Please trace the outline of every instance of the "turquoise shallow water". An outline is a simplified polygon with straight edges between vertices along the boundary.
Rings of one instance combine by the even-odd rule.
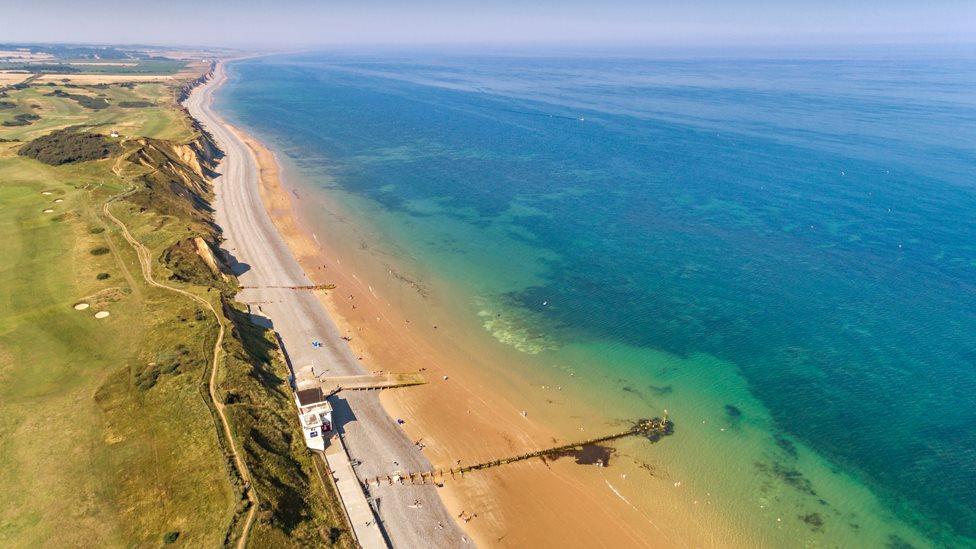
[[[798,445],[876,496],[891,515],[875,527],[877,543],[974,546],[976,534],[976,198],[976,57],[863,53],[839,58],[810,52],[794,58],[764,56],[656,59],[651,55],[585,57],[310,54],[237,62],[220,104],[239,122],[279,146],[302,171],[329,177],[322,187],[340,190],[375,217],[374,222],[415,261],[465,290],[487,333],[542,363],[586,362],[588,375],[629,398],[679,407],[698,399],[732,427],[746,422],[759,435],[742,440],[770,446],[765,460],[746,463],[755,479],[772,479],[812,501],[824,499]],[[892,526],[896,523],[919,534],[909,540]],[[807,520],[814,542],[821,527]],[[845,514],[846,528],[862,527]],[[843,512],[822,513],[828,523]],[[843,501],[819,503],[842,510]],[[727,365],[728,379],[714,364]]]

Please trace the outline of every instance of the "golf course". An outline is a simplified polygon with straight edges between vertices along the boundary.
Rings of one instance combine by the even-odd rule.
[[[211,217],[211,183],[220,153],[177,102],[181,90],[208,71],[209,63],[193,60],[165,65],[180,72],[126,81],[133,68],[100,67],[73,81],[35,73],[0,88],[0,315],[0,500],[0,547],[75,546],[122,547],[178,546],[265,546],[354,545],[331,487],[305,449],[288,386],[288,371],[271,332],[252,323],[233,297],[238,284],[219,259],[220,234]]]

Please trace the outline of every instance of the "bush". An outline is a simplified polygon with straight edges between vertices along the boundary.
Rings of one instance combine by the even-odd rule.
[[[82,133],[69,129],[58,130],[29,142],[17,151],[20,155],[32,158],[51,165],[56,165],[102,159],[122,151],[118,144],[108,140],[102,134],[88,133]]]
[[[166,533],[163,537],[164,544],[171,544],[177,541],[180,535],[180,531],[171,531]]]
[[[93,227],[89,229],[89,233],[92,234],[99,234],[103,233],[105,229],[102,227]]]
[[[107,254],[110,250],[108,248],[104,247],[98,247],[93,249],[89,252],[93,255],[98,256]]]
[[[81,94],[73,94],[65,92],[61,90],[56,90],[52,92],[44,95],[67,98],[74,100],[82,106],[94,110],[100,110],[109,107],[109,103],[105,99],[98,97],[93,97]]]
[[[23,126],[30,125],[34,121],[40,119],[40,116],[33,114],[29,113],[25,113],[16,115],[13,120],[5,121],[1,124],[6,127]]]
[[[109,278],[110,278],[110,274],[102,272],[97,274],[96,277],[97,280],[105,280]]]
[[[153,105],[153,104],[147,101],[141,100],[137,100],[135,101],[121,101],[117,104],[121,107],[126,108],[140,108],[149,107]]]

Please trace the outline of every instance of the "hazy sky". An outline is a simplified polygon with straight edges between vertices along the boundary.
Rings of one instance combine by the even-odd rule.
[[[976,42],[976,0],[673,0],[603,0],[540,0],[533,2],[474,0],[319,0],[0,0],[0,41],[41,41],[219,45],[256,47],[364,43],[542,43],[675,45],[927,42]]]

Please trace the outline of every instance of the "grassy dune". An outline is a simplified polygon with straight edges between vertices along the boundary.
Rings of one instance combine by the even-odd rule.
[[[66,89],[73,94],[105,95],[111,106],[91,110],[70,99],[46,95],[53,87],[42,85],[6,92],[17,108],[0,110],[0,122],[20,112],[40,113],[41,119],[27,126],[0,127],[0,142],[0,334],[0,502],[0,547],[74,546],[157,546],[170,542],[183,546],[214,547],[234,542],[244,508],[243,487],[227,453],[206,388],[217,325],[211,313],[189,299],[146,283],[135,252],[101,210],[106,201],[129,192],[109,207],[151,253],[156,278],[201,296],[214,305],[229,333],[218,369],[219,390],[262,503],[250,539],[252,546],[351,545],[333,494],[320,480],[302,443],[288,392],[287,373],[271,336],[252,324],[229,301],[236,281],[208,272],[205,262],[185,253],[165,253],[194,238],[217,239],[204,210],[146,190],[151,181],[166,189],[171,177],[197,182],[203,200],[210,197],[199,167],[179,161],[174,149],[197,135],[173,100],[173,89],[160,84],[139,84],[133,88],[84,86]],[[53,166],[17,154],[23,142],[68,126],[104,133],[118,128],[123,153],[106,159]],[[145,101],[150,107],[119,107],[120,101]],[[176,175],[151,164],[159,161],[184,172]],[[169,279],[174,271],[197,273],[181,280]],[[150,165],[132,163],[138,149]],[[97,311],[108,311],[111,316],[96,320]],[[73,305],[84,302],[89,308],[77,311]]]

